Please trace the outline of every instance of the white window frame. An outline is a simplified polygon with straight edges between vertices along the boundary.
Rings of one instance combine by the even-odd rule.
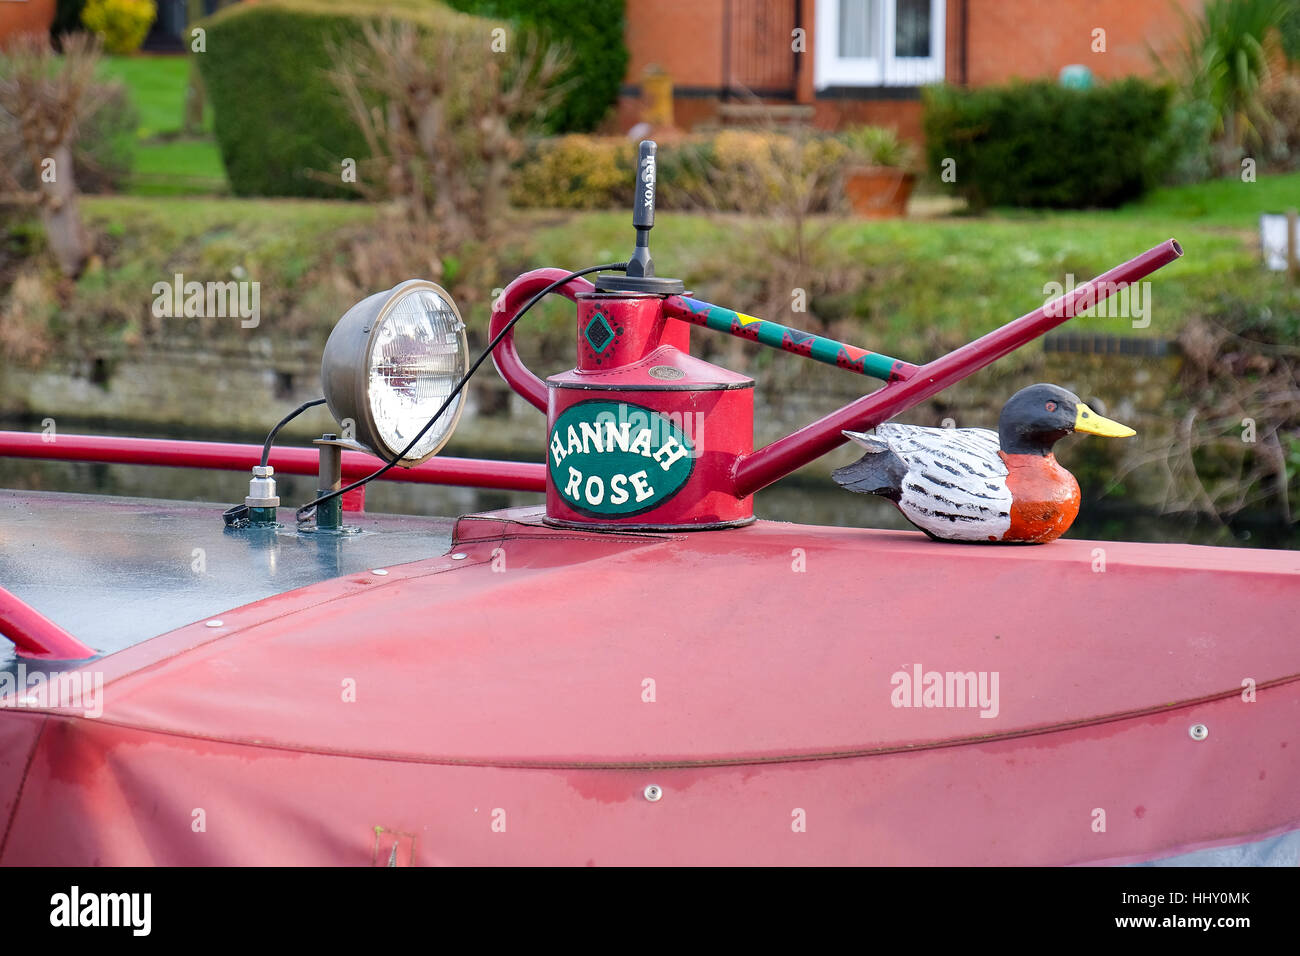
[[[878,13],[884,49],[880,55],[872,57],[843,57],[839,55],[840,20],[838,0],[816,0],[814,46],[814,88],[819,90],[837,86],[893,86],[910,87],[943,80],[945,71],[945,30],[946,0],[930,0],[931,20],[931,51],[928,57],[895,57],[896,0],[880,0]]]

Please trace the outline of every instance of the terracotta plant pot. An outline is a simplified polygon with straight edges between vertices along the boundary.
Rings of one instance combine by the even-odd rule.
[[[885,167],[853,167],[846,172],[845,190],[854,214],[860,217],[878,219],[903,217],[916,180],[916,174],[899,168]]]

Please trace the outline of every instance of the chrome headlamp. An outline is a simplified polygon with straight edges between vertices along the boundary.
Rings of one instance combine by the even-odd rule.
[[[347,433],[349,421],[353,423],[352,435],[358,443],[388,460],[402,452],[448,397],[469,366],[465,327],[457,308],[447,291],[427,280],[407,280],[388,291],[369,296],[349,309],[336,325],[327,342],[322,359],[322,383],[329,410]],[[436,454],[451,436],[464,409],[463,391],[398,464],[409,468]]]

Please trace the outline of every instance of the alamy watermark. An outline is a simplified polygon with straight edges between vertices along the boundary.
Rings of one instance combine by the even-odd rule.
[[[980,708],[980,718],[996,718],[1000,712],[999,695],[1000,672],[977,671],[953,672],[923,671],[921,663],[915,663],[910,671],[900,670],[891,675],[891,705],[896,708]]]
[[[1051,280],[1043,286],[1042,292],[1048,299],[1045,310],[1047,317],[1072,317],[1094,308],[1096,316],[1110,318],[1132,318],[1132,328],[1141,329],[1149,327],[1151,322],[1151,284],[1148,280],[1134,283],[1088,281],[1076,287],[1074,274],[1066,274],[1065,284]]]
[[[557,468],[569,454],[610,453],[620,451],[652,458],[666,471],[679,459],[696,457],[701,450],[704,414],[697,412],[656,412],[636,406],[620,403],[617,412],[603,411],[595,415],[591,422],[578,422],[562,432],[555,428],[548,448]]]
[[[51,910],[49,920],[52,927],[114,927],[129,928],[134,936],[148,936],[151,931],[151,892],[98,893],[82,891],[78,885],[72,885],[67,893],[55,893],[50,899]]]
[[[256,281],[186,281],[182,273],[176,273],[171,282],[159,281],[152,285],[153,302],[152,313],[157,318],[216,318],[239,317],[243,328],[256,328],[260,322],[260,283]]]
[[[103,712],[103,671],[76,670],[62,673],[29,672],[25,663],[19,662],[14,673],[0,670],[0,708],[24,708],[80,710],[85,718],[99,718]]]

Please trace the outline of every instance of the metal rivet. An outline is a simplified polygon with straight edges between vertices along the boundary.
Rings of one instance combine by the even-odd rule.
[[[389,574],[388,570],[382,569],[372,569],[371,573],[380,576],[385,576]]]
[[[451,555],[451,560],[462,560],[467,558],[469,554],[463,553],[456,553]]]
[[[206,626],[211,628],[215,628],[223,626],[222,620],[218,619],[214,619],[206,622]]]
[[[659,786],[651,784],[646,787],[644,791],[645,799],[651,802],[657,802],[663,797],[663,791]]]
[[[1192,739],[1197,741],[1201,741],[1207,738],[1209,731],[1206,725],[1200,723],[1192,725],[1189,729],[1189,734]]]

